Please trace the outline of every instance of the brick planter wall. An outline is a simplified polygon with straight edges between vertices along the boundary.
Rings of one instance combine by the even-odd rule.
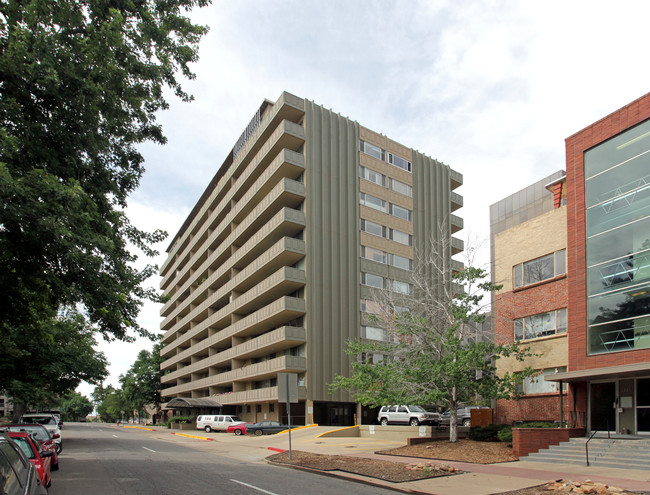
[[[552,445],[558,445],[562,442],[569,441],[570,438],[585,436],[586,428],[513,428],[513,453],[518,458],[538,451],[547,448]]]

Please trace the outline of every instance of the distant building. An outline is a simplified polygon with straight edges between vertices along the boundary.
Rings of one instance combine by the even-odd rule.
[[[545,381],[545,376],[567,370],[568,359],[567,330],[567,314],[566,225],[567,211],[565,189],[565,172],[561,170],[490,206],[491,244],[491,270],[493,282],[504,286],[493,297],[492,307],[496,340],[500,343],[520,342],[537,355],[522,362],[512,358],[502,358],[497,361],[498,374],[517,372],[529,366],[536,370],[536,375],[525,380],[522,386],[523,397],[519,400],[499,400],[496,405],[495,418],[496,423],[511,423],[515,421],[559,420],[560,392],[558,383]]]
[[[375,326],[367,316],[374,288],[389,287],[408,296],[415,250],[435,237],[447,236],[451,244],[450,266],[460,267],[451,257],[464,249],[462,240],[450,236],[463,228],[463,220],[452,213],[463,205],[463,198],[453,191],[462,184],[462,176],[450,167],[303,98],[284,92],[276,102],[264,101],[172,241],[162,270],[161,288],[169,300],[163,307],[162,396],[187,410],[211,410],[237,414],[243,420],[286,419],[286,410],[278,395],[278,373],[297,374],[299,402],[291,407],[293,422],[347,425],[376,419],[370,412],[357,406],[346,391],[329,392],[328,386],[337,374],[346,375],[351,372],[350,357],[344,352],[348,339],[386,339],[386,331]],[[438,226],[448,227],[445,235]]]

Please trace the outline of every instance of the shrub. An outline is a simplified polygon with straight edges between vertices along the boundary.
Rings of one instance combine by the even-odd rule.
[[[513,426],[513,427],[520,428],[557,428],[561,425],[558,423],[548,421],[550,422],[532,422],[524,423]]]
[[[512,431],[512,427],[508,426],[498,431],[497,435],[498,439],[502,442],[511,443],[512,441],[513,436]]]
[[[190,423],[194,422],[194,416],[176,416],[169,418],[166,422],[166,424],[169,428],[172,423]]]
[[[500,424],[492,424],[484,427],[480,426],[475,426],[471,427],[468,434],[468,438],[475,441],[480,441],[484,442],[493,441],[498,441],[498,434],[501,430],[510,428],[510,425]]]

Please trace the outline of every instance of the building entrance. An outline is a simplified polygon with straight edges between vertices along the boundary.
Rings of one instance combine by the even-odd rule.
[[[601,382],[599,383],[590,383],[590,418],[589,429],[592,430],[616,432],[616,382]]]
[[[637,392],[636,399],[637,397],[636,409],[637,433],[650,435],[650,377],[636,380],[637,384],[636,390]]]

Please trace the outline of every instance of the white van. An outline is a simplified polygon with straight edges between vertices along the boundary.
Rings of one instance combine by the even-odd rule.
[[[225,431],[229,426],[244,423],[235,416],[227,415],[202,415],[197,417],[196,425],[197,429],[203,429],[207,432],[210,432],[214,430],[221,431]]]

